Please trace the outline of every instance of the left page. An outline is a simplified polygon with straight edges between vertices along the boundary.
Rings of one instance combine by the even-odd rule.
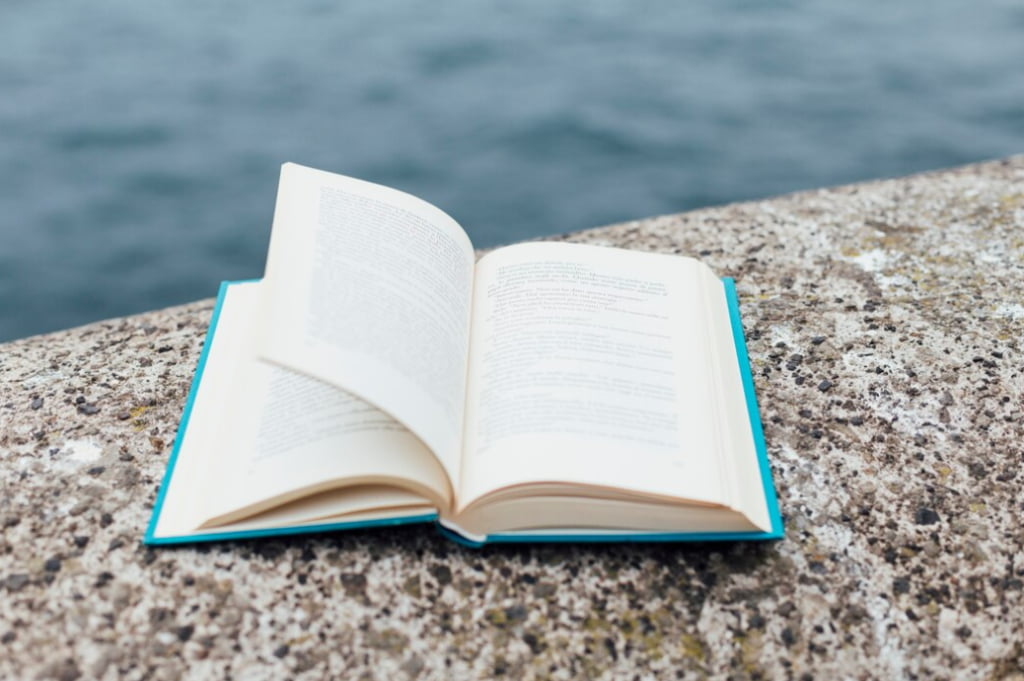
[[[265,359],[348,390],[387,412],[417,435],[436,456],[452,480],[459,473],[466,384],[474,254],[469,238],[454,220],[435,207],[403,192],[347,177],[286,163],[282,172],[264,283],[267,295],[262,314],[266,324],[260,355]]]
[[[252,330],[261,284],[251,282],[227,285],[197,391],[183,432],[155,534],[156,538],[196,534],[200,528],[234,523],[232,530],[284,527],[321,520],[338,522],[422,513],[449,503],[448,480],[436,460],[415,436],[381,411],[338,388],[257,360]]]

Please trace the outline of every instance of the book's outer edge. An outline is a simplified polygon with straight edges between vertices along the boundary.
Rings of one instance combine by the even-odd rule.
[[[729,311],[740,374],[743,384],[749,418],[761,475],[764,493],[772,529],[765,533],[765,539],[781,539],[784,534],[784,527],[767,451],[763,428],[756,396],[756,392],[741,319],[738,298],[734,280],[730,278],[722,278],[729,307]]]
[[[151,518],[143,539],[143,544],[153,544],[164,541],[155,539],[154,535],[159,519],[184,437],[209,353],[212,346],[215,332],[229,283],[225,281],[220,284],[218,295],[204,342],[179,424],[172,450],[164,476],[161,483]]]
[[[741,321],[737,294],[734,279],[723,278],[734,342],[753,436],[771,528],[768,532],[693,532],[609,533],[563,534],[519,532],[488,535],[483,541],[477,541],[466,537],[438,523],[437,527],[441,534],[462,545],[477,548],[489,543],[553,543],[648,542],[681,542],[758,541],[782,539],[784,530],[767,453],[767,449],[755,393],[755,389]]]
[[[352,530],[435,522],[439,516],[435,513],[395,518],[375,519],[350,522],[301,525],[277,528],[268,528],[249,530],[201,533],[155,538],[148,535],[142,542],[151,546],[193,544],[204,542],[210,542],[247,539],[252,539],[321,533],[342,530]]]
[[[144,545],[168,545],[301,534],[322,532],[345,529],[355,529],[431,522],[437,519],[437,513],[350,522],[310,524],[280,528],[271,528],[237,531],[209,532],[163,537],[154,537],[159,519],[198,391],[228,288],[236,284],[252,283],[260,280],[246,280],[221,283],[205,341],[185,404],[166,471],[162,480],[151,518],[143,539]]]

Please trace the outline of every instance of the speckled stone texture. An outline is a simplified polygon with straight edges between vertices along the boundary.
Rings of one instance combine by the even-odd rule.
[[[545,546],[463,549],[425,527],[157,550],[140,546],[208,323],[212,300],[0,345],[0,677],[7,679],[198,679],[447,678],[1024,679],[1024,157],[924,175],[819,191],[633,222],[562,237],[567,240],[696,255],[722,275],[736,277],[773,470],[788,531],[784,541],[768,544]]]

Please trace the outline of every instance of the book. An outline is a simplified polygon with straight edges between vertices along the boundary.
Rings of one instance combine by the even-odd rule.
[[[145,541],[149,544],[169,544],[416,523],[434,523],[445,535],[469,545],[523,541],[684,541],[777,539],[783,531],[755,399],[734,284],[693,258],[562,242],[529,242],[495,249],[478,260],[466,231],[440,209],[398,190],[294,164],[283,165],[265,273],[260,281],[223,283]]]

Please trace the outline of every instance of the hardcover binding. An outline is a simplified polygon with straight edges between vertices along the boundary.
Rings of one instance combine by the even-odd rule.
[[[585,531],[547,532],[525,531],[493,534],[480,541],[468,538],[442,525],[435,513],[350,522],[320,523],[256,530],[200,532],[176,536],[156,537],[155,533],[163,505],[201,380],[227,290],[231,285],[244,282],[223,282],[220,287],[203,348],[201,352],[167,467],[143,541],[147,545],[168,545],[292,535],[434,522],[439,533],[464,546],[479,547],[491,543],[679,542],[737,541],[770,540],[782,538],[784,530],[769,463],[740,316],[738,300],[734,279],[723,278],[736,352],[769,515],[772,529],[767,532],[599,532]]]

